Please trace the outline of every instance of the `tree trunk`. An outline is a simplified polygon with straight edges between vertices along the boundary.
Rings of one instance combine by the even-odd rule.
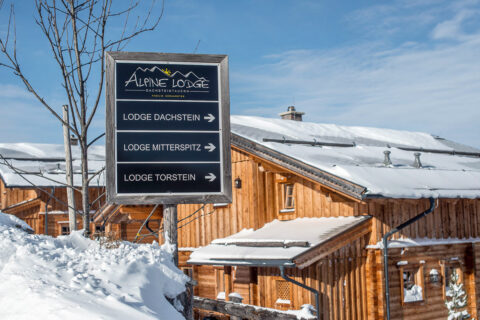
[[[69,226],[70,232],[77,230],[76,212],[75,207],[76,209],[73,186],[74,188],[73,177],[72,158],[71,153],[71,149],[70,132],[69,128],[67,124],[70,123],[69,119],[68,106],[64,104],[63,109],[63,119],[65,123],[63,125],[64,142],[65,158],[66,182],[68,186],[66,189],[67,195],[68,213],[69,219]]]
[[[81,154],[82,176],[82,198],[83,216],[83,220],[84,236],[89,238],[90,234],[90,214],[89,193],[88,158],[88,153],[87,140],[85,135],[81,140],[80,145],[81,143]]]

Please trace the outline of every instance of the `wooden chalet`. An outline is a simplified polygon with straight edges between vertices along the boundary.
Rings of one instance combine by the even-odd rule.
[[[288,120],[232,116],[232,152],[233,202],[227,205],[179,205],[179,242],[181,266],[189,271],[198,282],[194,292],[197,296],[223,300],[233,291],[243,297],[243,303],[273,308],[299,310],[303,304],[316,305],[315,294],[281,277],[281,269],[290,278],[318,291],[320,319],[387,319],[382,239],[389,231],[430,208],[430,198],[434,198],[434,211],[389,237],[388,264],[390,319],[445,319],[448,313],[444,303],[448,281],[454,269],[460,273],[468,295],[469,313],[477,319],[480,313],[480,151],[423,133],[370,128],[336,126]],[[302,120],[292,108],[282,117]]]
[[[65,157],[63,145],[23,143],[0,144],[0,211],[17,216],[29,224],[37,234],[47,234],[53,236],[70,234],[65,179]],[[141,207],[123,207],[113,212],[108,211],[113,207],[105,205],[104,173],[94,175],[105,166],[104,147],[93,146],[89,152],[89,167],[92,178],[90,189],[91,216],[97,218],[98,223],[89,225],[92,232],[100,230],[116,238],[127,239],[133,239],[145,218],[143,213],[140,221],[137,212],[147,210]],[[81,215],[82,211],[81,202],[81,183],[79,147],[72,146],[75,190],[74,194],[77,214],[77,227],[83,229]],[[160,210],[152,215],[149,227],[158,230],[160,222]],[[110,223],[106,226],[105,213],[110,213]],[[141,232],[142,237],[150,233],[146,228]],[[153,240],[149,238],[142,242]]]
[[[302,122],[302,114],[291,108],[279,119],[239,116],[231,117],[232,149],[233,202],[229,204],[189,204],[178,206],[179,267],[196,280],[195,295],[215,300],[244,299],[242,303],[283,310],[299,310],[303,304],[317,305],[315,292],[318,292],[319,319],[387,319],[383,237],[405,222],[429,210],[433,199],[434,211],[388,237],[389,319],[446,319],[447,311],[444,302],[449,278],[454,270],[460,274],[468,295],[468,310],[473,317],[480,317],[480,150],[475,149],[424,133],[360,127],[351,127]],[[161,231],[161,207],[104,206],[94,214],[94,224],[115,232],[119,238],[133,241],[143,220],[152,213],[149,229]],[[38,197],[33,188],[19,188],[16,200],[5,200],[4,193],[13,188],[0,167],[2,178],[2,211],[14,213],[12,205],[27,206],[25,200]],[[157,239],[147,228],[144,239],[151,241]],[[46,200],[37,205],[46,206]]]

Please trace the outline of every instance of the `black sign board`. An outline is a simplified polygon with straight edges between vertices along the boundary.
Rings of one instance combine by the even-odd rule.
[[[131,204],[231,202],[231,189],[229,123],[228,64],[226,56],[170,54],[108,52],[107,58],[107,194],[109,203]]]

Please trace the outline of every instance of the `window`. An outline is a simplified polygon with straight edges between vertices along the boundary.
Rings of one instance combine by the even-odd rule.
[[[61,235],[69,235],[70,233],[70,231],[69,226],[65,225],[62,225],[61,228]]]
[[[457,284],[463,283],[463,272],[461,266],[461,265],[458,261],[456,262],[446,262],[442,264],[443,284],[443,295],[445,300],[450,289],[449,286],[450,280],[451,282],[452,275],[455,271],[458,276]]]
[[[224,269],[222,268],[215,268],[216,288],[216,299],[221,300],[225,300],[225,288]]]
[[[188,276],[192,279],[193,277],[193,268],[191,267],[182,267],[181,269],[184,274]]]
[[[294,211],[295,207],[294,190],[294,184],[283,184],[282,201],[282,208],[280,212],[290,212]]]
[[[402,300],[402,304],[407,304],[424,301],[425,294],[424,291],[424,285],[423,266],[405,266],[400,268],[401,295]]]
[[[291,283],[287,281],[282,279],[283,280],[275,280],[275,288],[276,300],[275,305],[276,303],[276,308],[280,309],[285,310],[291,305]]]

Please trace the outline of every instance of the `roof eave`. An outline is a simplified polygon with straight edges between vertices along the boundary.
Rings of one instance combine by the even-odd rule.
[[[346,180],[330,173],[307,164],[299,160],[269,148],[249,139],[236,134],[232,132],[231,137],[231,144],[238,148],[242,149],[259,157],[263,158],[292,171],[324,185],[348,196],[358,200],[364,200],[365,196],[366,188],[362,186]]]
[[[333,237],[319,243],[305,251],[299,254],[292,259],[296,266],[301,269],[307,267],[331,253],[339,249],[365,235],[371,232],[371,223],[370,223],[372,216],[364,216],[365,218]]]
[[[238,266],[259,267],[295,267],[294,261],[283,259],[263,259],[261,260],[257,259],[253,259],[231,260],[225,259],[223,260],[207,260],[187,261],[187,264],[194,265],[211,265],[234,266]]]

